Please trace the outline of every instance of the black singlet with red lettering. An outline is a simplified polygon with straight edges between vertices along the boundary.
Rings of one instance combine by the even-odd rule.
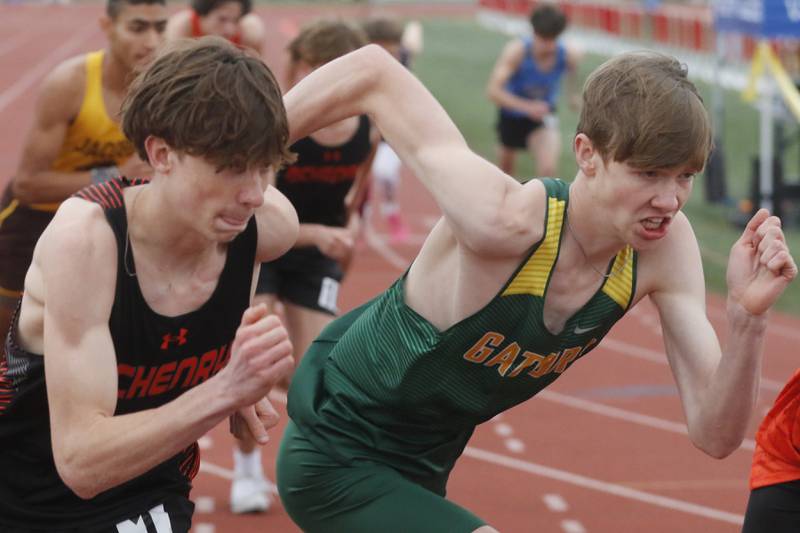
[[[81,190],[76,196],[100,204],[116,236],[118,248],[116,292],[109,323],[117,361],[118,383],[117,415],[150,409],[164,404],[217,373],[228,360],[231,343],[244,311],[249,304],[257,237],[255,218],[251,219],[245,231],[229,244],[226,262],[213,294],[199,309],[174,317],[163,316],[150,309],[143,297],[134,271],[132,250],[128,249],[126,259],[127,218],[121,194],[125,187],[142,183],[122,178]],[[0,531],[87,531],[135,512],[172,495],[188,495],[199,465],[199,451],[196,443],[140,476],[87,500],[80,499],[62,482],[55,468],[50,439],[49,415],[45,384],[43,357],[25,351],[16,343],[17,317],[15,316],[0,365],[0,523]]]
[[[289,150],[298,154],[297,162],[279,171],[275,185],[291,202],[295,208],[301,223],[343,227],[346,223],[346,212],[344,200],[354,181],[359,168],[366,160],[372,148],[370,140],[370,121],[366,115],[361,115],[356,133],[346,142],[337,146],[327,146],[319,144],[310,137],[306,137],[293,144]]]

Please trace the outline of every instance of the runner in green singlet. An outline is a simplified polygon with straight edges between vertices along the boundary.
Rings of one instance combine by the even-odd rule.
[[[798,272],[776,217],[759,210],[731,250],[728,268],[728,336],[724,351],[706,316],[704,277],[697,243],[687,217],[680,212],[711,149],[711,131],[707,113],[683,66],[670,57],[652,53],[624,54],[604,63],[586,81],[581,115],[573,145],[578,171],[571,185],[548,179],[520,184],[471,151],[441,106],[410,73],[379,48],[367,46],[314,72],[285,96],[292,134],[296,138],[348,116],[369,113],[393,148],[433,195],[443,213],[408,271],[379,297],[332,323],[306,353],[289,389],[289,422],[278,459],[278,487],[288,513],[304,531],[391,532],[494,532],[487,522],[445,499],[446,479],[477,424],[535,395],[593,348],[627,310],[648,295],[659,311],[667,354],[679,391],[693,444],[713,457],[724,458],[741,444],[755,402],[767,311]]]

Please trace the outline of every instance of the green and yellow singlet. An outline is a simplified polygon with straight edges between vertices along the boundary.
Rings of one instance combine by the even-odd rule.
[[[548,197],[544,235],[501,290],[483,309],[441,332],[404,303],[404,276],[373,301],[336,320],[323,332],[301,362],[289,393],[289,414],[305,436],[321,451],[347,465],[364,460],[387,464],[431,490],[443,494],[449,473],[477,425],[534,396],[585,354],[592,350],[629,308],[635,289],[636,253],[627,246],[609,264],[610,275],[596,293],[566,323],[562,332],[554,335],[544,326],[543,309],[548,286],[561,246],[568,201],[568,185],[558,180],[544,179]]]

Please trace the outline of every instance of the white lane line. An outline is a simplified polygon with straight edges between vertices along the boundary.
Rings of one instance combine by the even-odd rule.
[[[716,509],[706,506],[636,490],[620,485],[557,469],[484,450],[467,446],[464,452],[466,456],[519,471],[582,487],[588,489],[625,498],[668,509],[742,526],[743,521],[742,515]]]
[[[612,418],[626,421],[636,424],[679,434],[688,435],[688,429],[684,423],[675,422],[626,410],[548,390],[543,390],[537,394],[535,398],[541,398],[552,402]],[[755,449],[755,441],[751,439],[744,439],[739,449],[751,451]]]
[[[523,453],[525,450],[525,445],[523,441],[519,439],[515,438],[509,438],[504,441],[506,448],[510,451],[517,454]]]
[[[545,494],[542,499],[549,510],[553,512],[564,512],[568,510],[568,504],[560,494]]]
[[[75,33],[71,38],[61,45],[54,48],[54,51],[25,72],[23,76],[19,77],[15,83],[0,93],[0,113],[9,105],[32,86],[38,82],[40,78],[52,69],[57,62],[69,56],[75,50],[82,46],[85,41],[96,34],[97,28],[91,27],[81,32]]]
[[[573,520],[563,520],[561,523],[561,529],[566,533],[586,533],[586,529],[584,527],[579,521]]]
[[[20,46],[31,38],[33,36],[29,34],[16,34],[13,38],[7,39],[4,42],[0,43],[0,56],[4,55]]]
[[[365,240],[370,248],[371,248],[388,263],[397,270],[403,271],[410,265],[411,260],[407,259],[393,250],[385,240],[367,224],[364,234]]]
[[[668,365],[666,355],[662,352],[642,347],[623,341],[613,338],[606,337],[601,342],[598,349],[606,348],[623,355],[629,356],[663,365]],[[776,392],[782,390],[784,384],[770,379],[762,378],[760,381],[760,388]]]
[[[463,454],[474,459],[509,468],[517,471],[551,479],[588,489],[676,511],[734,524],[742,525],[744,516],[701,505],[649,493],[616,484],[603,481],[577,474],[468,446]],[[204,460],[200,466],[200,471],[229,480],[233,479],[233,471],[224,468]]]
[[[508,437],[513,434],[513,430],[512,426],[506,423],[497,423],[493,425],[495,433],[502,437]]]
[[[199,513],[210,513],[214,512],[215,506],[215,500],[213,497],[205,496],[201,496],[194,499],[195,506],[195,510]]]
[[[213,446],[213,440],[210,436],[206,435],[198,439],[198,445],[201,450],[208,450],[212,448]]]
[[[204,472],[213,475],[229,480],[234,480],[234,472],[231,470],[222,467],[208,461],[202,460],[199,468],[200,472]]]
[[[215,527],[213,524],[205,523],[199,523],[192,528],[192,533],[215,533]]]

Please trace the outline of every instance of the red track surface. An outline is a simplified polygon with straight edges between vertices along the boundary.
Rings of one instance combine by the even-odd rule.
[[[723,461],[712,460],[693,448],[688,440],[675,387],[663,351],[654,309],[646,302],[630,312],[598,349],[535,399],[480,427],[450,479],[449,497],[482,516],[502,532],[678,532],[729,533],[738,531],[748,494],[747,481],[753,441]],[[17,164],[24,133],[30,124],[38,82],[60,59],[103,46],[105,40],[94,22],[102,9],[98,4],[70,6],[0,6],[0,184],[4,184]],[[359,253],[344,285],[342,308],[348,310],[385,288],[407,266],[436,215],[436,207],[419,184],[408,176],[402,184],[401,199],[417,239],[411,244],[392,249],[384,240],[380,220]],[[227,508],[232,444],[225,427],[219,427],[204,440],[203,464],[192,495],[198,503],[194,532],[296,532],[278,502],[266,515],[241,517],[231,515]],[[797,319],[775,314],[769,331],[758,419],[771,404],[780,387],[797,365],[792,355],[800,339]],[[283,50],[288,34],[303,20],[320,15],[320,6],[258,8],[272,30],[265,59],[281,78],[283,69]],[[412,14],[470,15],[463,6],[416,7]],[[282,425],[264,451],[265,469],[271,476]],[[724,322],[724,304],[719,298],[710,298],[709,313],[716,326]],[[346,14],[366,14],[366,7],[349,7]]]

